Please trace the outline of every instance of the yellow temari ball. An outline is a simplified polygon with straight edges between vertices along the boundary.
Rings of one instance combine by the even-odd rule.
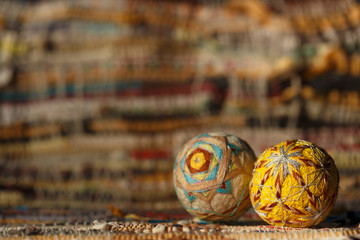
[[[338,171],[332,158],[325,150],[309,142],[302,140],[283,141],[282,142],[265,150],[263,154],[256,161],[250,186],[250,197],[253,207],[260,217],[268,223],[275,226],[302,227],[309,227],[318,224],[325,219],[333,208],[338,194],[339,178]]]
[[[207,134],[202,134],[188,141],[181,150],[177,156],[174,168],[174,186],[179,200],[185,209],[194,216],[207,221],[221,221],[234,220],[247,210],[251,205],[249,197],[249,185],[251,178],[251,174],[256,157],[249,145],[241,139],[233,135],[229,135],[221,133],[209,133]]]

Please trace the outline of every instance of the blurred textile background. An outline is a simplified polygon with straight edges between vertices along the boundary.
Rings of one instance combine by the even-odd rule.
[[[360,211],[360,6],[357,1],[315,0],[212,1],[108,0],[96,1],[84,0],[40,1],[2,0],[0,6],[0,206],[4,208],[16,206],[101,209],[109,205],[127,212],[181,212],[182,208],[176,197],[172,183],[172,170],[175,156],[184,142],[200,133],[211,131],[220,131],[235,134],[247,141],[258,155],[267,147],[284,140],[297,138],[309,140],[323,147],[333,156],[341,174],[340,193],[336,206],[337,210]]]

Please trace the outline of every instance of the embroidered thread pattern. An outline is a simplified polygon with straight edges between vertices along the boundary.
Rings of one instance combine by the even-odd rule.
[[[301,140],[295,140],[282,142],[268,149],[258,158],[253,171],[253,176],[250,186],[251,193],[250,197],[256,212],[267,222],[272,225],[279,226],[302,227],[308,227],[319,223],[326,218],[334,206],[338,191],[339,177],[335,164],[332,158],[322,149],[309,142]]]
[[[180,152],[177,157],[174,169],[174,183],[177,194],[180,201],[186,210],[195,216],[208,221],[226,220],[235,219],[245,211],[250,204],[248,188],[251,177],[252,168],[256,157],[250,147],[242,140],[232,135],[216,134],[202,134],[188,142]]]

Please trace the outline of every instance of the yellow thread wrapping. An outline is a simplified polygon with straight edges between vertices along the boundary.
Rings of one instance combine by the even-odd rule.
[[[263,220],[270,224],[275,226],[306,227],[317,225],[326,218],[334,206],[338,191],[339,181],[339,177],[337,169],[333,160],[327,152],[319,147],[309,142],[301,140],[294,140],[282,142],[265,150],[263,154],[256,161],[250,186],[250,199],[255,210]]]
[[[198,170],[199,169],[203,166],[204,163],[206,163],[206,161],[203,153],[196,153],[191,159],[191,163],[190,163],[193,168]]]

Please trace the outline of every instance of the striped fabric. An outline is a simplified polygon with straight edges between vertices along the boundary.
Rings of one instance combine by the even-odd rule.
[[[305,139],[324,147],[333,157],[340,171],[341,187],[335,209],[359,210],[360,141],[359,137],[360,107],[358,33],[360,18],[360,7],[356,1],[221,1],[110,0],[96,1],[37,1],[5,0],[0,3],[0,207],[24,205],[36,207],[61,207],[103,209],[107,204],[130,212],[154,211],[180,213],[184,210],[177,199],[172,182],[172,172],[176,155],[184,143],[198,134],[218,131],[236,135],[247,141],[258,156],[267,146],[289,139]]]

